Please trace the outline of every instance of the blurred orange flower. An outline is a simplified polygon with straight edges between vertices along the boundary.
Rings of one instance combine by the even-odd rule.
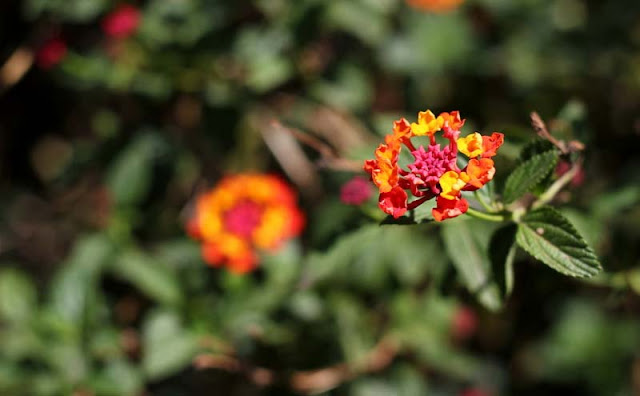
[[[463,0],[406,0],[407,4],[417,9],[434,12],[445,12],[450,11],[456,8],[465,1]]]
[[[257,250],[276,250],[282,246],[283,242],[300,234],[304,225],[304,217],[296,202],[296,195],[292,188],[277,176],[260,174],[239,174],[225,177],[214,188],[198,197],[194,214],[187,224],[187,230],[190,235],[202,241],[202,252],[204,260],[209,264],[215,266],[225,265],[230,271],[237,273],[246,273],[256,268],[258,264]]]

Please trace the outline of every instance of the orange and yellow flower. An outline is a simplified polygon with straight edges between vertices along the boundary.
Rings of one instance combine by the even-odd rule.
[[[262,250],[276,250],[287,240],[300,234],[304,224],[304,217],[296,203],[296,196],[293,190],[277,176],[260,174],[238,174],[223,178],[216,187],[198,197],[194,213],[187,225],[189,234],[202,241],[202,252],[204,260],[209,264],[215,266],[225,265],[230,271],[237,273],[245,273],[257,267],[259,261],[257,251]]]
[[[406,0],[407,4],[414,8],[432,12],[445,12],[450,11],[456,8],[462,4],[465,0]]]
[[[437,222],[466,213],[469,207],[468,203],[462,196],[462,191],[473,191],[481,188],[493,178],[495,169],[492,158],[504,141],[504,135],[495,131],[491,136],[484,136],[477,132],[459,139],[460,129],[465,124],[458,111],[444,112],[436,117],[431,110],[418,113],[418,123],[410,123],[404,118],[394,122],[393,132],[385,137],[385,143],[380,145],[375,152],[375,159],[365,161],[364,170],[370,174],[372,182],[379,188],[379,207],[386,213],[398,218],[410,210],[435,197],[437,206],[431,212]],[[415,160],[404,169],[397,163],[402,146],[407,147]],[[429,146],[414,146],[410,138],[423,135],[429,138]],[[462,170],[457,164],[458,151],[470,158],[467,164]],[[443,132],[443,137],[450,142],[442,149],[436,141],[436,134],[439,130]],[[407,190],[416,198],[410,202]]]

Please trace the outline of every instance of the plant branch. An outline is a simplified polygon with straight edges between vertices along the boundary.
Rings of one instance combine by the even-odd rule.
[[[390,365],[399,352],[399,345],[390,336],[382,338],[367,355],[361,365],[354,367],[344,362],[316,370],[296,371],[288,375],[283,375],[273,370],[261,367],[252,366],[242,362],[234,356],[219,354],[200,354],[194,358],[193,364],[196,369],[218,369],[243,375],[256,385],[262,387],[272,385],[278,382],[285,382],[290,388],[296,392],[309,395],[327,391],[335,388],[346,382],[364,374],[380,372]]]
[[[479,192],[479,190],[475,190],[477,191],[474,191],[474,196],[479,203],[483,206],[483,208],[489,212],[495,212],[495,209],[490,206],[484,199],[484,198]]]
[[[33,51],[25,47],[20,47],[15,50],[0,68],[0,92],[4,91],[19,82],[33,65],[35,57]]]
[[[581,167],[581,161],[576,161],[569,170],[557,179],[532,205],[532,208],[535,209],[540,207],[552,201],[557,194],[572,180],[579,171]]]
[[[479,219],[496,222],[503,222],[507,220],[507,218],[505,215],[495,214],[491,214],[475,210],[476,209],[468,208],[466,214]]]
[[[544,139],[548,140],[550,142],[555,146],[564,154],[570,153],[565,142],[558,140],[550,134],[546,126],[546,125],[537,112],[532,112],[530,115],[532,126],[538,135]]]
[[[359,162],[349,160],[338,156],[333,148],[319,139],[309,134],[296,129],[279,124],[280,127],[287,131],[300,142],[308,146],[320,154],[321,159],[316,162],[318,166],[336,170],[356,172],[362,171],[362,164]]]

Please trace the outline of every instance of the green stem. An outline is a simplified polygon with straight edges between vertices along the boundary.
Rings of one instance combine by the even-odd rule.
[[[485,201],[483,196],[479,193],[479,190],[475,190],[477,191],[474,191],[474,196],[476,199],[483,207],[485,209],[489,212],[495,212],[495,209],[494,209]]]
[[[469,208],[466,213],[467,214],[473,217],[489,221],[498,222],[503,222],[507,220],[507,218],[503,215],[484,213],[486,212],[481,212],[471,208]]]
[[[555,181],[532,205],[532,208],[535,209],[540,207],[548,203],[555,198],[555,197],[574,177],[579,171],[581,165],[579,161],[573,164],[572,168]]]

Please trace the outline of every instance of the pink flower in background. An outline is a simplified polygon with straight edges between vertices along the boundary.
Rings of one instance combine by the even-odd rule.
[[[481,389],[477,388],[467,388],[460,393],[459,396],[491,396],[491,393],[489,393]]]
[[[584,183],[585,177],[584,169],[580,166],[577,172],[571,181],[571,186],[575,188],[580,186]],[[568,161],[560,160],[556,167],[555,172],[558,177],[562,176],[570,170],[572,166]]]
[[[67,53],[68,49],[66,44],[61,38],[54,38],[47,41],[36,53],[36,64],[43,69],[50,69],[60,63]]]
[[[472,336],[475,332],[477,328],[478,322],[477,316],[475,312],[471,309],[467,307],[460,307],[455,313],[452,322],[452,332],[455,339],[460,340],[465,340]]]
[[[141,13],[139,9],[132,5],[125,4],[118,7],[106,16],[105,17],[102,22],[102,28],[106,35],[115,38],[121,39],[126,38],[135,33],[139,25],[141,17]]]
[[[367,201],[372,196],[372,189],[368,180],[360,176],[356,176],[343,185],[340,192],[340,198],[343,203],[351,205],[359,205]]]

